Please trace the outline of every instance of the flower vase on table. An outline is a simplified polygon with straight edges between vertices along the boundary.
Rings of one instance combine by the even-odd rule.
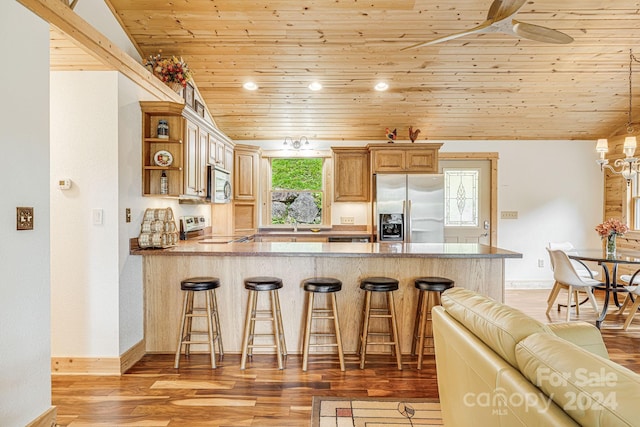
[[[615,255],[616,253],[616,234],[612,234],[607,237],[606,244],[606,254],[609,255]]]
[[[598,225],[595,229],[601,237],[602,239],[606,239],[606,252],[607,256],[616,254],[616,242],[617,236],[623,236],[629,229],[627,225],[619,219],[611,218]]]

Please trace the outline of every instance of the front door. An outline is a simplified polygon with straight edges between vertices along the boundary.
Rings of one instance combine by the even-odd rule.
[[[490,245],[491,237],[491,227],[496,225],[491,223],[491,161],[487,159],[458,159],[452,160],[440,159],[439,164],[442,172],[445,176],[445,243],[477,243]]]

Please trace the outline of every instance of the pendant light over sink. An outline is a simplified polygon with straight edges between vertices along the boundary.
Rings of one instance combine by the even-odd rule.
[[[609,165],[609,160],[604,157],[608,151],[608,139],[598,139],[596,147],[596,151],[601,155],[597,162],[600,166],[603,172],[605,168],[616,174],[622,175],[629,186],[634,174],[638,174],[640,170],[639,159],[635,157],[635,153],[637,145],[636,136],[631,134],[634,132],[632,117],[632,68],[633,62],[640,62],[633,54],[630,48],[629,59],[629,72],[628,76],[629,86],[629,104],[628,109],[627,136],[624,141],[623,150],[625,158],[615,160],[613,166]]]

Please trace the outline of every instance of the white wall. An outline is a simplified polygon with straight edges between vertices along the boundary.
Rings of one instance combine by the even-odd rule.
[[[0,4],[0,48],[6,61],[11,60],[12,66],[0,68],[0,80],[4,83],[0,88],[3,101],[0,105],[0,143],[3,159],[0,175],[1,190],[0,207],[0,424],[4,427],[24,427],[51,407],[50,365],[49,306],[49,117],[49,26],[15,1],[5,1]],[[16,231],[16,210],[18,206],[34,207],[34,229],[30,231]]]
[[[506,282],[540,282],[550,284],[553,276],[548,265],[548,255],[544,247],[551,241],[570,241],[578,248],[599,248],[601,243],[593,228],[602,221],[603,207],[603,176],[596,164],[595,141],[446,141],[441,151],[456,152],[471,151],[499,153],[498,170],[498,211],[518,211],[518,220],[498,220],[498,247],[522,253],[524,258],[505,261],[505,278]],[[538,268],[538,260],[543,260],[544,266]]]
[[[51,193],[51,221],[52,345],[52,356],[118,357],[118,168],[118,76],[116,72],[51,72],[51,179],[54,184]],[[72,179],[71,190],[56,190],[55,182],[64,178]],[[103,224],[95,225],[92,218],[94,208],[103,210]]]

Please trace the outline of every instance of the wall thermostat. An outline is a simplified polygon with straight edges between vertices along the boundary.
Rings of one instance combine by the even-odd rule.
[[[67,190],[71,188],[71,180],[69,179],[62,179],[58,181],[58,183],[59,189],[63,190]]]

